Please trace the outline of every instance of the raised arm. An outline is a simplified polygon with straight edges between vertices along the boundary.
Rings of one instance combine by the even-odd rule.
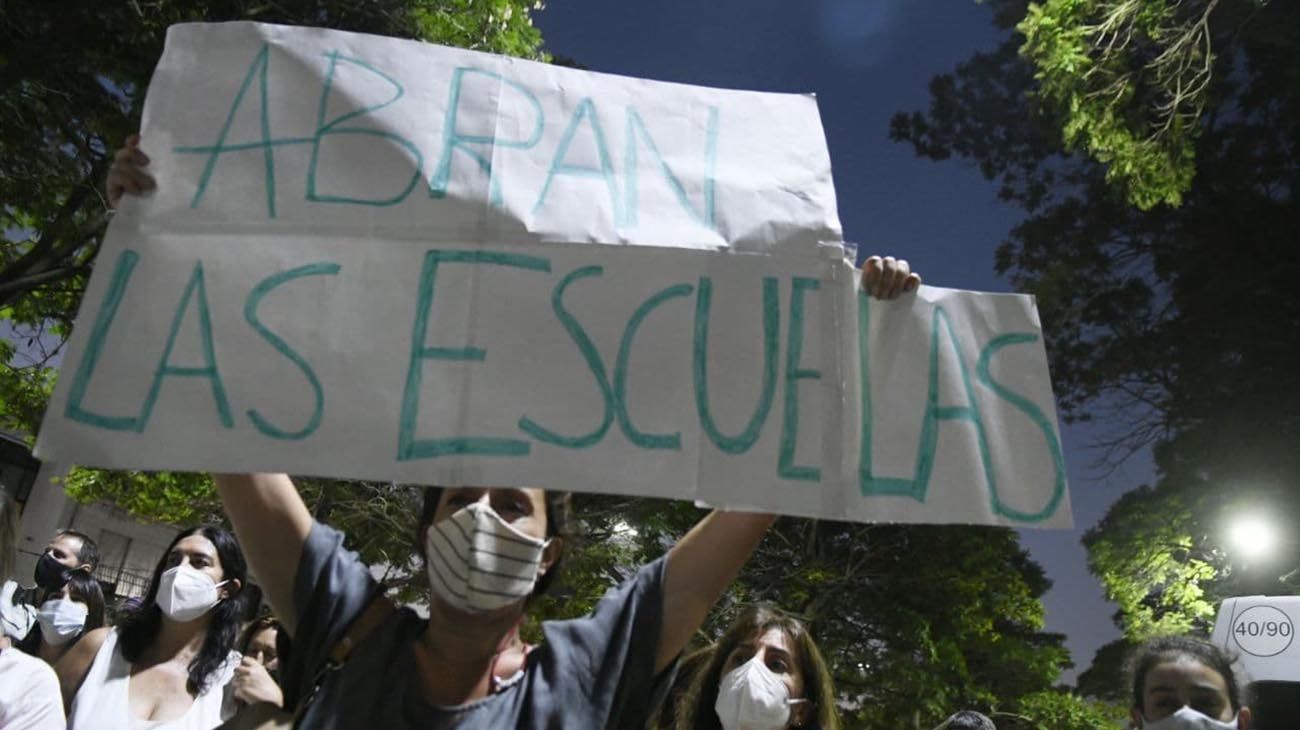
[[[295,634],[297,616],[293,603],[294,584],[305,541],[312,527],[313,519],[289,477],[284,474],[216,474],[214,478],[226,513],[232,524],[252,572],[265,593],[275,613],[291,636]]]
[[[667,558],[660,637],[656,658],[656,672],[665,669],[687,645],[714,605],[756,548],[766,532],[776,519],[774,515],[715,510],[693,527],[670,551]]]

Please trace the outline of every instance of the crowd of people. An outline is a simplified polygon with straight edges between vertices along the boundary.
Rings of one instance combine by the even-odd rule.
[[[104,595],[94,577],[99,555],[90,537],[66,529],[53,536],[37,562],[32,590],[9,579],[0,595],[0,729],[91,728],[207,729],[220,727],[411,728],[590,730],[598,728],[673,730],[840,730],[835,687],[809,626],[773,606],[745,607],[717,643],[681,658],[693,638],[776,517],[718,510],[709,514],[659,558],[607,593],[588,617],[542,623],[542,643],[530,646],[519,633],[532,597],[546,590],[560,571],[573,522],[569,493],[534,487],[427,487],[412,548],[425,565],[430,592],[423,602],[429,616],[393,604],[338,530],[313,518],[289,476],[282,474],[218,474],[214,480],[233,531],[209,525],[183,530],[166,549],[140,602],[106,625]],[[1145,646],[1134,662],[1132,722],[1138,729],[1250,728],[1250,720],[1228,659],[1209,643],[1173,638]],[[920,284],[905,261],[872,256],[862,272],[865,294],[894,298]],[[154,187],[135,137],[116,155],[108,186],[109,200]],[[979,713],[958,712],[941,727],[956,729],[994,724]],[[254,576],[274,618],[257,616],[249,580]],[[0,568],[12,561],[13,544],[0,544]]]

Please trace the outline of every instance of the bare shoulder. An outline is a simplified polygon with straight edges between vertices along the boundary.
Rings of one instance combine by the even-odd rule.
[[[110,629],[105,626],[88,632],[79,640],[68,651],[54,666],[65,700],[65,704],[70,704],[72,698],[80,687],[96,655],[108,636]]]
[[[99,648],[101,648],[109,633],[111,627],[101,627],[86,633],[70,650],[69,655],[78,649],[87,651],[92,655],[98,652]]]

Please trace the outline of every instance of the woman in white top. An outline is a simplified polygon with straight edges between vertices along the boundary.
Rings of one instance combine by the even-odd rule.
[[[101,586],[90,573],[79,570],[67,571],[66,581],[60,589],[50,593],[37,612],[36,617],[38,628],[30,632],[25,639],[17,643],[18,647],[29,654],[39,657],[52,667],[84,636],[105,624],[105,603]]]
[[[13,644],[8,636],[0,631],[0,730],[64,730],[66,724],[57,681],[53,672],[46,663],[23,652]],[[0,577],[11,573],[17,530],[17,504],[0,490]]]
[[[220,527],[204,526],[182,532],[171,545],[156,569],[143,606],[112,629],[100,629],[86,635],[56,666],[66,702],[70,702],[69,728],[149,728],[153,730],[208,730],[217,726],[234,710],[227,689],[240,656],[234,650],[244,612],[245,559],[233,535]]]

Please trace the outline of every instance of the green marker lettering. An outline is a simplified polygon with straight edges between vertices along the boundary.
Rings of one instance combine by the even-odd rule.
[[[121,252],[115,264],[105,296],[101,303],[80,361],[75,372],[64,413],[66,418],[104,429],[121,431],[134,430],[138,419],[134,417],[107,416],[86,410],[82,405],[88,385],[103,351],[104,345],[134,269],[140,257],[134,250],[126,249]]]
[[[329,64],[318,107],[317,128],[312,139],[312,153],[307,176],[306,199],[313,202],[346,203],[385,207],[395,205],[405,200],[421,178],[423,157],[419,149],[407,139],[391,132],[360,127],[342,126],[343,122],[383,109],[403,97],[404,90],[401,84],[386,73],[359,59],[342,56],[336,51],[327,54]],[[322,140],[326,137],[337,135],[369,136],[393,142],[404,148],[413,157],[415,170],[404,188],[398,194],[385,198],[363,198],[322,194],[317,191],[317,172]],[[340,63],[346,63],[365,70],[387,82],[393,88],[393,95],[385,101],[342,114],[327,122],[325,117],[336,69]]]
[[[208,378],[221,425],[228,429],[234,426],[229,405],[217,366],[208,301],[206,293],[202,263],[196,262],[193,272],[179,303],[170,328],[166,345],[155,371],[154,378],[135,425],[135,430],[140,433],[145,430],[164,378],[171,376]],[[175,366],[170,364],[170,357],[191,298],[196,299],[200,340],[204,361],[202,366]]]
[[[624,162],[624,206],[620,219],[620,225],[630,227],[638,226],[638,138],[654,157],[661,172],[683,209],[702,226],[712,230],[716,228],[715,211],[715,176],[719,113],[717,107],[710,107],[705,135],[703,193],[699,211],[691,203],[684,186],[664,160],[638,112],[630,105],[626,110],[626,120]]]
[[[565,436],[554,432],[538,424],[526,415],[519,420],[519,428],[540,441],[568,448],[587,448],[599,442],[604,436],[613,421],[615,397],[599,353],[584,328],[563,304],[563,295],[569,284],[581,278],[601,275],[604,271],[602,266],[588,266],[576,270],[564,277],[554,290],[552,298],[553,311],[577,346],[595,379],[604,403],[604,412],[601,424],[588,434],[577,436]]]
[[[708,277],[700,277],[698,284],[694,329],[694,349],[693,368],[696,406],[703,431],[723,453],[738,454],[748,451],[757,440],[770,410],[775,392],[779,349],[779,301],[778,282],[775,277],[763,277],[762,302],[764,339],[763,379],[759,397],[753,414],[741,433],[733,437],[720,433],[711,413],[708,391],[708,336],[711,304],[712,284]]]
[[[616,362],[614,381],[614,393],[617,419],[624,434],[634,444],[645,449],[658,449],[681,450],[681,432],[667,434],[653,434],[640,431],[632,422],[627,407],[627,392],[626,387],[631,350],[637,330],[644,319],[655,309],[670,299],[689,296],[694,288],[688,284],[678,284],[666,288],[654,294],[639,306],[630,319],[621,340]]]
[[[1026,415],[1042,432],[1052,459],[1054,471],[1053,491],[1043,509],[1037,512],[1022,512],[1003,503],[996,485],[991,481],[989,485],[993,512],[999,515],[1023,522],[1040,522],[1054,514],[1066,491],[1064,459],[1062,450],[1051,423],[1039,408],[1031,401],[994,380],[990,370],[990,360],[1000,350],[1011,345],[1037,343],[1038,335],[1031,333],[1009,333],[993,338],[982,350],[977,367],[977,375],[981,383],[988,387],[1001,398]]]
[[[491,148],[527,149],[536,145],[542,136],[545,117],[540,103],[535,95],[525,87],[497,73],[468,67],[459,67],[453,73],[442,128],[442,155],[429,185],[431,198],[445,198],[450,179],[452,158],[455,151],[460,150],[474,160],[482,171],[488,174],[489,201],[494,205],[500,205],[502,201],[500,186],[493,169],[491,158],[470,145],[487,145]],[[534,126],[526,139],[499,139],[494,135],[469,135],[460,133],[457,128],[459,107],[464,83],[467,76],[481,76],[495,83],[494,89],[502,90],[509,88],[519,93],[532,109],[534,114]]]
[[[596,108],[590,98],[583,98],[576,107],[569,123],[563,133],[545,180],[533,209],[534,215],[542,208],[551,184],[556,175],[561,174],[585,177],[598,177],[604,180],[610,198],[611,210],[617,219],[621,207],[615,175]],[[599,159],[599,169],[568,164],[564,161],[579,126],[585,118],[591,130]]]
[[[317,430],[323,417],[324,397],[322,386],[313,370],[304,358],[262,323],[257,315],[257,309],[263,298],[276,288],[290,281],[307,276],[337,275],[341,267],[335,263],[316,263],[281,272],[268,277],[253,288],[245,302],[244,313],[245,319],[250,326],[279,352],[299,368],[311,387],[314,395],[314,408],[306,424],[296,431],[286,431],[269,422],[255,409],[248,410],[247,415],[258,431],[273,438],[288,440],[302,440]]]
[[[548,259],[525,255],[473,250],[431,250],[426,253],[418,287],[416,313],[412,330],[410,357],[399,422],[398,461],[404,461],[458,454],[476,454],[490,456],[525,456],[531,451],[528,441],[507,438],[466,436],[442,439],[421,439],[416,436],[420,390],[424,360],[435,359],[458,361],[484,361],[487,352],[479,348],[445,348],[426,345],[428,322],[433,299],[436,275],[440,262],[503,266],[543,272],[550,272],[550,263]]]
[[[820,468],[793,464],[799,429],[798,410],[798,380],[819,380],[821,376],[820,370],[802,369],[798,366],[802,358],[804,314],[804,293],[809,290],[818,291],[819,280],[800,277],[793,277],[791,292],[791,309],[787,348],[783,417],[778,459],[778,475],[785,479],[819,482],[821,477]]]

